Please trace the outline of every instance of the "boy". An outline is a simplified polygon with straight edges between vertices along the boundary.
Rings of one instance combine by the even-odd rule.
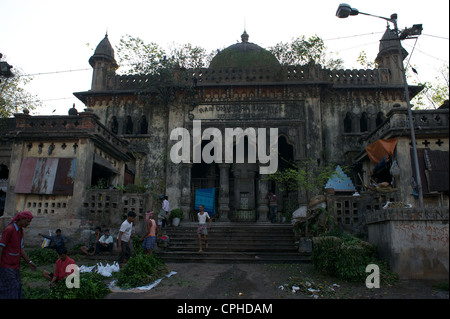
[[[207,237],[208,232],[206,224],[207,219],[209,222],[209,227],[211,227],[211,219],[208,213],[204,211],[204,207],[203,205],[199,205],[199,209],[198,218],[199,221],[198,230],[199,252],[203,252],[202,248],[201,235],[203,234],[205,242],[205,247],[207,250],[208,246]]]

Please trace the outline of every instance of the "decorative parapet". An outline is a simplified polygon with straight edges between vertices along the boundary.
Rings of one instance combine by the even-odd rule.
[[[15,114],[16,122],[16,126],[13,135],[25,137],[28,136],[42,136],[42,134],[49,134],[54,137],[57,136],[69,136],[73,137],[77,134],[85,134],[87,133],[106,141],[125,152],[126,150],[127,142],[120,139],[111,132],[102,124],[98,120],[98,116],[92,112],[83,112],[75,116],[32,116],[25,114]]]
[[[384,222],[389,221],[427,221],[431,220],[436,221],[449,221],[449,208],[431,207],[433,208],[390,208],[369,212],[367,213],[366,218],[366,224],[372,224]]]
[[[420,134],[420,132],[425,132],[431,130],[445,130],[448,134],[449,124],[448,109],[435,109],[433,110],[422,110],[412,111],[412,116],[414,127],[416,130],[416,134]],[[397,131],[402,132],[406,129],[409,129],[409,120],[408,113],[406,108],[401,108],[392,111],[387,115],[388,117],[378,129],[369,135],[366,140],[368,145],[376,141],[376,140],[391,136]]]
[[[210,86],[232,84],[270,84],[281,83],[304,84],[330,84],[338,86],[356,86],[390,84],[390,77],[388,69],[346,69],[332,70],[324,68],[320,65],[299,65],[297,66],[267,67],[251,68],[203,68],[195,70],[175,70],[173,74],[175,81],[178,85],[187,86]],[[151,76],[143,75],[110,75],[108,90],[131,90],[149,87],[155,82],[151,80]]]

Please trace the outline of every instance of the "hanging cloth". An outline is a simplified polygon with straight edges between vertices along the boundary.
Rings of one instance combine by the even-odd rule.
[[[388,158],[393,155],[398,139],[399,138],[391,138],[393,139],[384,140],[380,139],[376,141],[370,145],[366,147],[366,151],[368,156],[372,163],[376,165],[377,164],[382,161],[385,156]]]

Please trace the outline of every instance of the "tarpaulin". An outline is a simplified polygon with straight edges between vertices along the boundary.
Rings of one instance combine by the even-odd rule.
[[[203,205],[204,207],[204,211],[209,213],[210,216],[215,215],[216,211],[215,202],[215,188],[210,188],[206,189],[196,189],[195,196],[195,209],[197,210],[199,209],[199,205]]]
[[[366,147],[366,151],[372,163],[377,164],[383,159],[383,157],[387,155],[389,158],[392,154],[393,155],[398,139],[399,138],[391,138],[393,139],[384,140],[380,139],[376,141],[370,145]]]

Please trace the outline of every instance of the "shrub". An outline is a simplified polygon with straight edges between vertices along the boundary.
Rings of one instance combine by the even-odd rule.
[[[172,210],[170,216],[169,215],[169,220],[172,221],[174,217],[175,219],[176,217],[180,219],[180,221],[183,220],[183,211],[182,213],[181,209],[177,208]]]
[[[312,254],[312,261],[315,268],[327,275],[337,277],[346,280],[364,282],[368,274],[365,270],[368,264],[375,264],[379,266],[380,270],[381,281],[388,282],[393,282],[399,278],[390,272],[386,263],[377,259],[377,251],[375,246],[361,240],[344,232],[340,233],[328,234],[336,236],[325,236],[317,237],[314,243]]]
[[[36,248],[31,251],[27,253],[28,257],[33,261],[36,266],[40,266],[48,264],[55,264],[57,260],[59,257],[55,250],[54,249],[44,248]],[[22,262],[26,262],[23,260],[22,258]]]

